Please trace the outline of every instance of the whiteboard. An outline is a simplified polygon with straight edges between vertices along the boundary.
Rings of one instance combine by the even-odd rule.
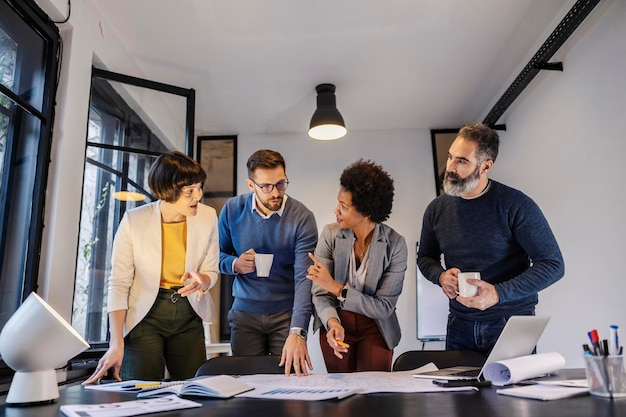
[[[434,284],[426,279],[420,272],[416,262],[417,279],[416,292],[417,299],[416,303],[417,309],[417,339],[421,341],[441,341],[445,340],[448,313],[449,311],[449,300],[443,292],[440,286]]]

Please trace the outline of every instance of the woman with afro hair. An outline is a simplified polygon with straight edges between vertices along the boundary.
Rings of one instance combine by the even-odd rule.
[[[340,178],[340,186],[335,210],[336,222],[325,226],[322,232],[314,254],[310,256],[314,263],[308,270],[307,278],[313,280],[312,293],[316,314],[314,330],[320,329],[320,343],[326,367],[328,372],[391,371],[393,350],[399,342],[401,334],[396,312],[396,304],[403,287],[404,276],[407,266],[407,247],[404,237],[383,223],[391,213],[394,194],[393,180],[383,168],[372,161],[360,159],[346,168]]]

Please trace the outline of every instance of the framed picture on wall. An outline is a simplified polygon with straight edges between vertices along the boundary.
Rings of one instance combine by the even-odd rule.
[[[204,203],[214,208],[219,214],[227,199],[236,195],[237,147],[237,136],[197,136],[196,158],[207,174],[207,178],[203,187]],[[227,314],[233,303],[232,288],[234,276],[224,274],[220,274],[220,278],[215,287],[211,289],[210,293],[214,301],[216,308],[219,313],[219,325],[211,326],[211,340],[218,340],[226,343],[230,338],[230,330],[227,320]]]
[[[198,136],[197,141],[197,149],[196,158],[207,174],[207,178],[203,187],[204,203],[214,208],[219,213],[226,200],[236,194],[236,166],[237,144],[237,136]]]
[[[437,195],[443,194],[442,184],[445,171],[448,152],[450,146],[455,139],[459,130],[460,129],[439,129],[435,130],[431,130],[431,137],[433,157],[436,191]]]

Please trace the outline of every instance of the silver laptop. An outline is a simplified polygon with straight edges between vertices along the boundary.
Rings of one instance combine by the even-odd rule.
[[[422,378],[448,380],[481,380],[483,372],[486,366],[493,362],[529,355],[532,353],[539,339],[550,320],[550,316],[512,316],[507,322],[486,361],[481,368],[465,366],[458,366],[441,369],[437,371],[426,372],[412,375],[417,378]]]

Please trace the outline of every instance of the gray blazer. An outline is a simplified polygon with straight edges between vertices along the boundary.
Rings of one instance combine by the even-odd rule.
[[[345,300],[341,305],[341,309],[361,314],[375,320],[389,349],[393,349],[399,343],[401,332],[396,313],[396,304],[402,289],[405,272],[407,268],[407,249],[405,238],[384,224],[376,224],[369,250],[369,262],[366,274],[363,293],[349,288]],[[336,223],[324,226],[314,254],[339,284],[346,284],[348,279],[349,262],[355,237],[352,229],[343,229]],[[336,297],[313,282],[312,291],[316,315],[314,323],[314,332],[327,323],[330,318],[338,318],[337,309],[340,304]]]

